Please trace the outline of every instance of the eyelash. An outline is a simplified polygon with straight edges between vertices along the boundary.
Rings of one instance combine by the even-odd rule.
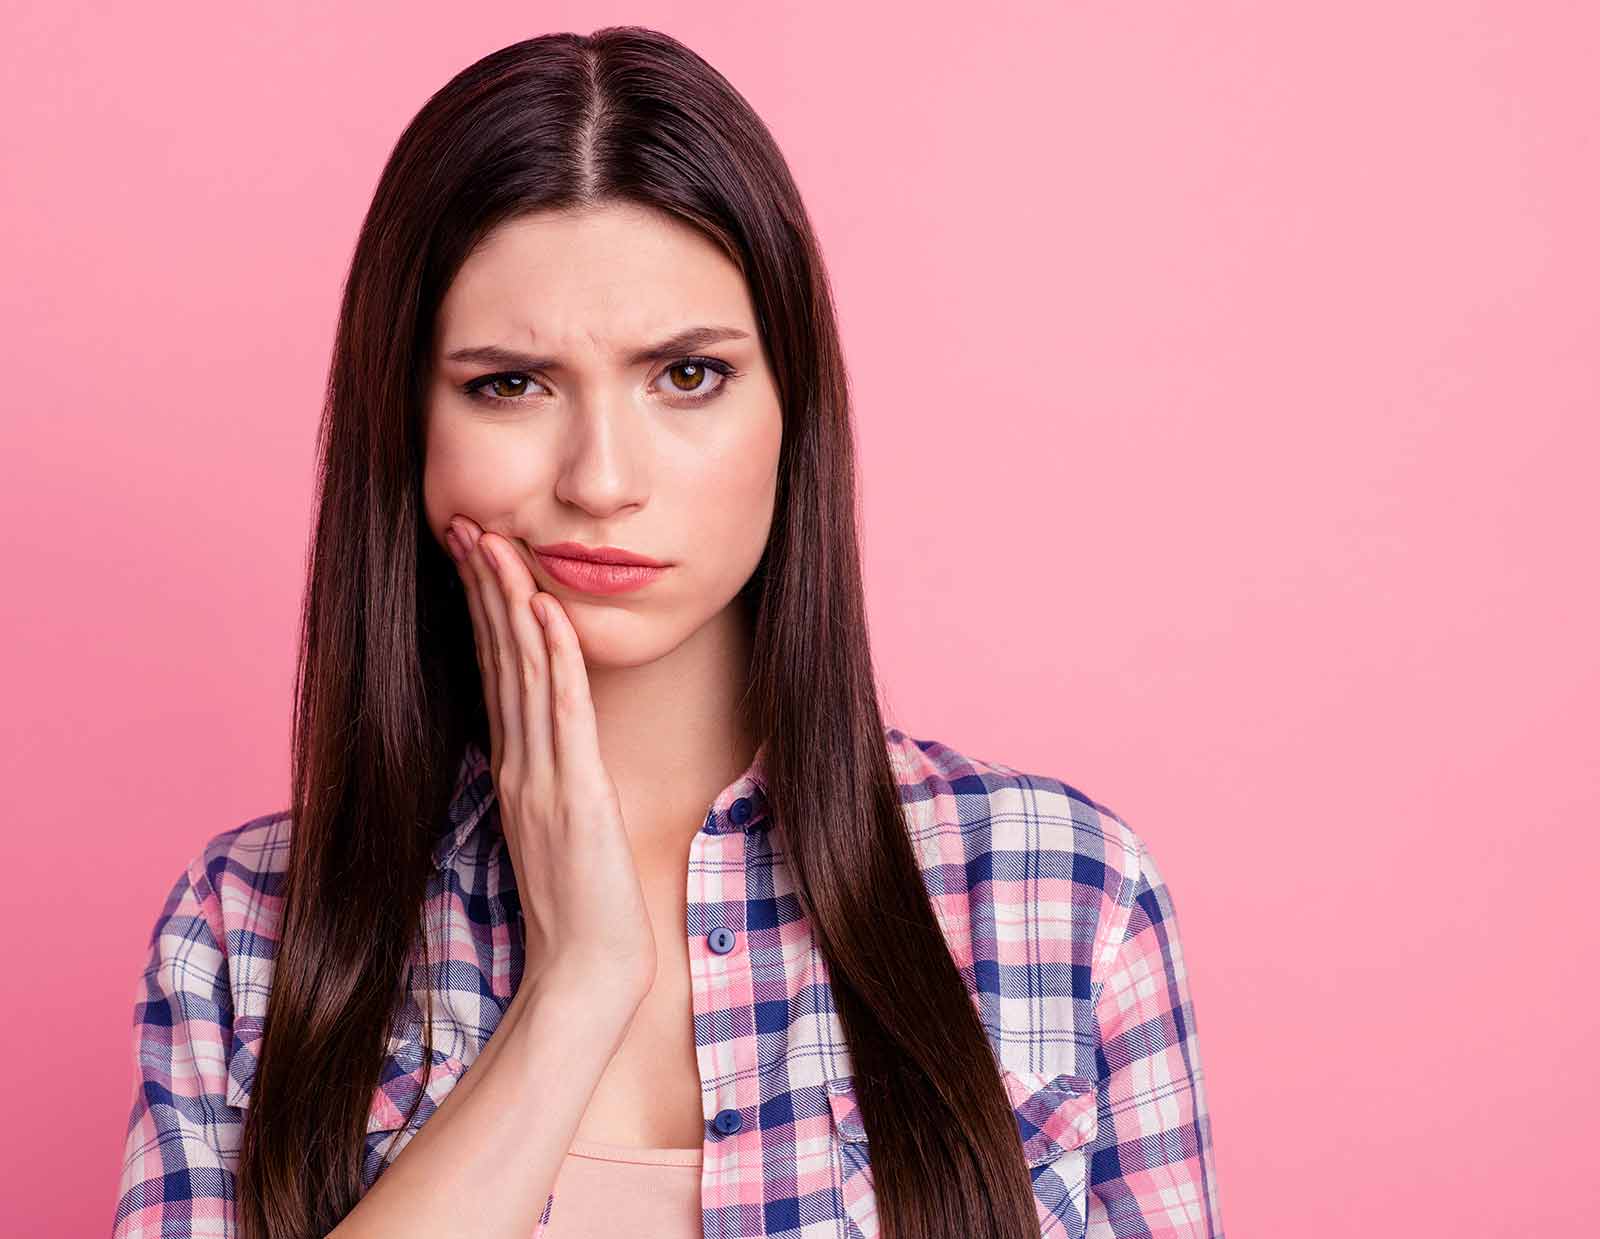
[[[700,356],[690,356],[679,359],[666,368],[662,375],[684,365],[698,365],[723,377],[706,395],[688,395],[681,397],[680,402],[691,406],[705,404],[716,398],[734,380],[743,374],[728,363],[715,358]],[[519,397],[496,397],[481,390],[501,380],[514,379],[537,380],[526,372],[514,371],[485,375],[464,385],[463,392],[470,398],[486,405],[514,406],[526,403],[530,398],[526,395]]]

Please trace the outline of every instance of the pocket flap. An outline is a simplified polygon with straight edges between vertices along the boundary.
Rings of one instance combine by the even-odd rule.
[[[1024,1072],[1002,1067],[1002,1074],[1018,1125],[1027,1164],[1031,1167],[1046,1163],[1093,1140],[1097,1132],[1098,1094],[1094,1082],[1071,1074],[1044,1072]]]
[[[422,1089],[424,1047],[421,1042],[402,1037],[390,1037],[385,1059],[369,1111],[367,1128],[368,1132],[397,1130],[403,1126],[406,1113]],[[458,1060],[435,1049],[430,1060],[431,1064],[425,1098],[421,1101],[414,1123],[418,1128],[427,1121],[455,1085],[466,1067]]]
[[[1051,1072],[1026,1072],[1001,1067],[1001,1075],[1016,1118],[1025,1158],[1029,1167],[1041,1165],[1093,1140],[1097,1130],[1098,1098],[1094,1082],[1075,1075]],[[826,1089],[838,1139],[852,1143],[865,1143],[867,1139],[852,1076],[845,1076],[827,1080]]]
[[[836,1132],[840,1140],[848,1142],[866,1142],[866,1135],[855,1093],[853,1076],[844,1076],[826,1080],[826,1090]]]

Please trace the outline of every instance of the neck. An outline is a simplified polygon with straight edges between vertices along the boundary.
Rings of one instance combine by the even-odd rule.
[[[738,703],[747,686],[754,637],[739,605],[731,604],[666,655],[639,666],[590,666],[589,675],[602,759],[616,786],[635,853],[673,855],[689,844],[714,796],[745,771],[755,756],[756,742],[739,721]]]

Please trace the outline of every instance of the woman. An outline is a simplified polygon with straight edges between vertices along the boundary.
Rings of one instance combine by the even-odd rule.
[[[516,43],[467,68],[426,104],[392,152],[357,244],[342,306],[321,444],[323,469],[299,665],[291,808],[214,836],[177,880],[156,925],[136,1016],[140,1065],[114,1234],[288,1236],[837,1236],[1221,1235],[1209,1124],[1186,976],[1169,895],[1143,843],[1118,817],[1061,781],[978,760],[883,723],[866,639],[845,371],[823,265],[797,191],[770,136],[732,86],[695,54],[663,34],[627,27]]]

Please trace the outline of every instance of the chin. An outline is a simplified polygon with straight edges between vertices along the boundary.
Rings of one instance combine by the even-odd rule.
[[[648,612],[633,611],[604,599],[577,599],[571,603],[559,598],[578,637],[586,666],[592,669],[621,669],[645,666],[669,654],[695,631]]]

